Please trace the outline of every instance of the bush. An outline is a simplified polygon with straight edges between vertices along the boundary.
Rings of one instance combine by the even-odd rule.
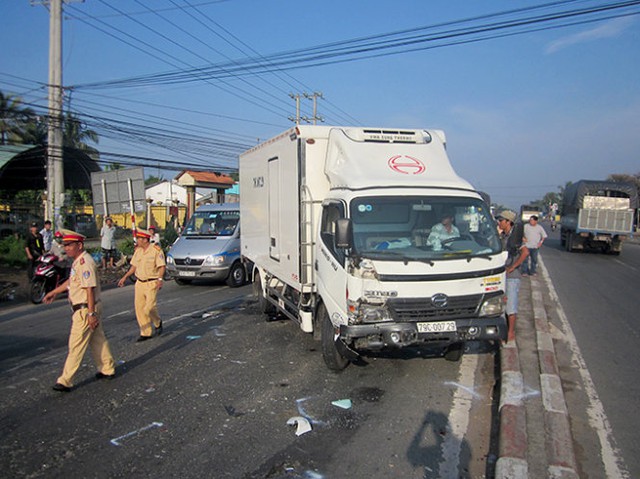
[[[25,251],[25,245],[24,240],[11,236],[10,236],[0,241],[0,263],[10,266],[26,266],[28,261]]]
[[[164,231],[163,237],[161,240],[161,246],[164,252],[166,253],[179,236],[177,232],[171,223],[169,223]]]
[[[120,253],[129,257],[133,255],[134,253],[135,245],[132,237],[129,237],[118,243],[118,249]]]

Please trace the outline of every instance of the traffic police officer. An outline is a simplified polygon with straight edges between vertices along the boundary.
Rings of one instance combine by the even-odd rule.
[[[53,387],[54,391],[69,392],[73,384],[73,378],[80,366],[86,350],[90,345],[93,358],[98,370],[95,378],[102,379],[112,379],[115,375],[115,369],[114,360],[100,320],[102,312],[102,305],[100,301],[100,284],[95,263],[90,254],[84,250],[84,236],[73,231],[61,229],[63,245],[67,256],[73,260],[69,279],[46,295],[43,301],[47,304],[53,302],[56,296],[68,289],[68,296],[73,311],[71,328],[68,345],[69,350],[62,373]]]
[[[150,243],[151,234],[148,230],[136,229],[137,246],[131,261],[131,267],[118,283],[119,288],[124,286],[126,279],[135,273],[137,280],[135,286],[135,311],[140,330],[140,335],[136,342],[146,341],[152,337],[152,323],[158,335],[162,334],[162,322],[157,309],[157,293],[162,287],[166,264],[164,254],[159,245]]]

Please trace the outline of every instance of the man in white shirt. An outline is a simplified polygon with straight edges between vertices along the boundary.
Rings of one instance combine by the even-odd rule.
[[[536,276],[539,249],[542,245],[544,241],[548,236],[544,229],[538,222],[538,217],[534,215],[530,217],[530,218],[528,223],[524,225],[524,229],[525,245],[529,251],[529,256],[530,260],[525,261],[522,265],[522,276],[527,275]]]
[[[106,268],[108,260],[109,267],[114,267],[114,261],[117,251],[116,252],[115,233],[116,229],[110,216],[105,218],[105,223],[102,228],[100,234],[101,238],[102,258],[102,267]]]

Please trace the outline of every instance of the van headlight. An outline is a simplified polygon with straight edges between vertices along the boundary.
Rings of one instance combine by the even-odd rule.
[[[172,255],[167,255],[167,256],[166,260],[167,264],[174,265],[175,263],[173,258]]]
[[[480,317],[487,316],[493,316],[498,315],[504,313],[505,308],[504,299],[504,295],[497,295],[499,296],[494,296],[486,300],[481,306],[479,315]]]
[[[204,266],[214,266],[224,264],[226,259],[224,255],[211,255],[206,257],[203,263]]]

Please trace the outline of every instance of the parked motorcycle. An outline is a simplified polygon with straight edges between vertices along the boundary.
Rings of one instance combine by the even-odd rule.
[[[30,292],[30,299],[34,304],[38,304],[42,302],[46,294],[54,289],[61,284],[67,279],[69,272],[66,262],[61,261],[55,254],[47,253],[38,258],[31,283]]]

